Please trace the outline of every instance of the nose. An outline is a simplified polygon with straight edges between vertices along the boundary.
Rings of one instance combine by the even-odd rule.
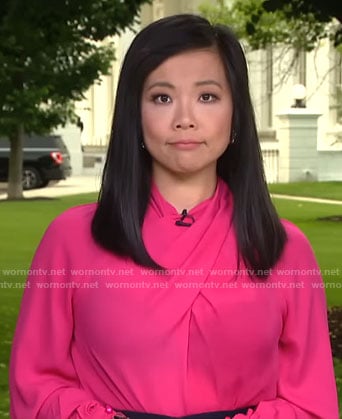
[[[193,112],[193,110],[191,104],[179,104],[176,109],[174,119],[174,127],[176,130],[193,129],[197,126]]]
[[[195,128],[195,124],[189,121],[189,122],[183,120],[183,121],[180,122],[175,125],[175,128],[178,129],[182,129]]]

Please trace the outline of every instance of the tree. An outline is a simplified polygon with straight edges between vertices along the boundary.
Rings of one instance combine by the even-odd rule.
[[[11,144],[9,175],[8,199],[22,199],[22,153],[24,133],[46,133],[68,121],[75,121],[74,102],[82,99],[85,92],[93,82],[100,79],[101,75],[107,74],[114,56],[114,47],[109,37],[123,32],[126,27],[132,28],[137,21],[136,16],[141,5],[149,0],[21,0],[0,0],[0,134],[8,136]]]
[[[216,4],[204,3],[200,8],[200,12],[212,22],[226,24],[233,27],[238,37],[246,42],[248,48],[253,50],[264,49],[271,45],[279,49],[283,47],[283,53],[278,54],[280,60],[291,52],[293,59],[288,61],[288,66],[283,72],[283,81],[285,81],[296,61],[302,51],[310,52],[316,48],[322,39],[327,38],[331,40],[339,53],[342,53],[342,10],[339,3],[334,0],[233,0],[229,1],[217,0]],[[338,88],[335,97],[337,114],[341,115],[342,110],[341,93]]]
[[[264,48],[271,44],[276,45],[286,45],[298,50],[311,51],[316,47],[320,40],[327,37],[334,40],[335,46],[339,48],[342,42],[341,12],[335,0],[235,0],[228,2],[217,0],[216,5],[205,3],[200,7],[200,12],[214,22],[232,25],[239,37],[245,40],[252,49],[259,49]]]
[[[278,10],[282,11],[288,19],[294,18],[303,20],[308,16],[313,16],[317,22],[328,23],[335,19],[340,23],[335,26],[335,31],[332,33],[334,40],[335,47],[342,43],[342,9],[340,4],[334,0],[290,0],[292,1],[284,0],[263,0],[263,8],[268,12],[274,12]]]

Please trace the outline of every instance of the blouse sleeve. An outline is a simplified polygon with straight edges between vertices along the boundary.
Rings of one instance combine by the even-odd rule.
[[[289,257],[278,266],[288,278],[281,281],[288,284],[284,292],[285,306],[282,335],[279,344],[279,374],[277,390],[277,397],[273,400],[261,401],[254,411],[250,409],[245,416],[241,414],[234,416],[234,419],[248,418],[255,419],[339,419],[338,404],[328,327],[326,302],[323,282],[312,250],[306,238],[297,229],[296,236],[296,243],[291,243],[291,233],[289,239]]]
[[[50,226],[42,240],[34,257],[26,285],[12,348],[10,367],[10,381],[11,419],[18,419],[26,418],[33,419],[110,419],[114,415],[107,412],[105,406],[94,400],[81,388],[77,375],[73,366],[70,350],[73,332],[72,290],[62,285],[67,281],[67,262],[68,258],[66,242],[60,232],[64,226],[56,220]]]

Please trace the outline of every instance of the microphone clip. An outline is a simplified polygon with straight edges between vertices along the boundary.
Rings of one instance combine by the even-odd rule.
[[[195,221],[195,218],[191,215],[188,213],[186,209],[184,209],[181,214],[181,218],[178,220],[176,220],[175,225],[180,226],[186,227],[190,227]],[[185,221],[186,219],[191,220],[189,221]]]

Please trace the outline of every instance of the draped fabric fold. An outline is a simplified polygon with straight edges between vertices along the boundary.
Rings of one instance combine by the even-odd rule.
[[[104,250],[93,241],[90,227],[96,204],[84,205],[67,210],[53,221],[46,232],[35,254],[25,290],[13,344],[10,369],[11,419],[52,419],[104,419],[112,417],[106,406],[118,411],[126,410],[178,417],[200,413],[256,407],[236,416],[254,419],[338,419],[337,400],[326,315],[326,304],[322,279],[312,250],[305,236],[292,223],[284,222],[288,238],[283,254],[265,282],[250,277],[242,265],[238,269],[236,237],[232,224],[233,202],[232,195],[224,182],[219,180],[214,195],[189,211],[195,220],[190,227],[180,227],[174,223],[181,216],[172,205],[165,200],[154,185],[143,228],[143,238],[150,255],[166,269],[160,272],[137,265],[130,260]]]

